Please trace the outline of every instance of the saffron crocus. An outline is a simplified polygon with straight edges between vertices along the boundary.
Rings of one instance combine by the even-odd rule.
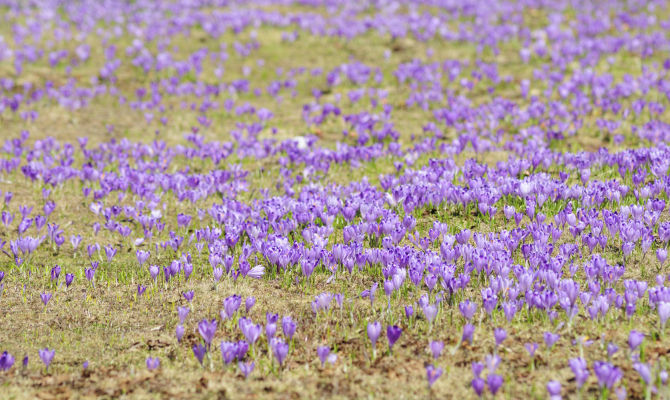
[[[46,293],[41,293],[40,298],[46,307],[52,297],[52,294],[50,293],[48,293],[44,292]]]
[[[184,334],[185,330],[183,325],[179,324],[180,325],[177,325],[175,333],[177,338],[178,342],[181,342],[181,340]]]
[[[444,346],[444,342],[440,341],[431,341],[430,345],[430,349],[432,353],[432,355],[434,359],[438,359],[440,356],[443,350]]]
[[[5,350],[0,357],[0,370],[6,371],[10,369],[13,365],[15,360],[13,356]]]
[[[217,328],[217,320],[213,319],[209,321],[206,319],[200,321],[198,325],[198,330],[203,339],[206,342],[208,349],[214,336]]]
[[[39,349],[39,356],[44,364],[45,364],[46,370],[48,372],[49,367],[55,355],[55,350],[50,350],[49,348]]]
[[[427,365],[426,368],[426,372],[428,383],[429,389],[433,385],[442,374],[444,369],[440,368],[436,368],[432,365]]]
[[[255,366],[254,361],[245,363],[241,361],[238,362],[238,367],[243,374],[246,380],[253,370]]]
[[[551,400],[560,400],[562,399],[561,394],[561,386],[560,382],[554,380],[549,382],[548,382],[546,387]]]
[[[387,326],[387,337],[389,344],[389,350],[391,351],[393,346],[395,343],[399,338],[401,336],[402,330],[401,328],[395,325],[391,326]]]
[[[381,331],[381,325],[378,321],[374,321],[376,322],[368,323],[367,328],[367,333],[372,345],[373,351],[374,351],[376,343],[377,340],[380,335]]]
[[[282,339],[277,338],[273,338],[270,342],[271,347],[274,355],[280,365],[283,366],[284,361],[288,353],[289,347]]]
[[[207,348],[201,344],[195,344],[197,345],[193,345],[192,350],[195,356],[201,365],[203,364],[203,360],[205,355],[207,351]]]
[[[151,371],[157,369],[160,365],[160,361],[158,357],[153,358],[151,357],[147,357],[146,361],[146,365],[147,369]]]

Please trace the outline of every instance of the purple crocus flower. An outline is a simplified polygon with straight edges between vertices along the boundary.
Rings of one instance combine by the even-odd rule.
[[[482,378],[478,377],[475,377],[471,382],[471,386],[479,398],[480,397],[481,397],[484,391],[486,383],[485,382]]]
[[[110,245],[106,245],[104,248],[105,252],[108,262],[111,262],[117,252],[117,249]]]
[[[69,287],[72,283],[74,279],[74,274],[70,273],[68,273],[65,275],[65,279],[66,287]]]
[[[429,322],[430,323],[432,323],[436,317],[438,312],[438,309],[436,305],[432,304],[427,304],[422,307],[422,308],[424,315]]]
[[[464,325],[463,330],[461,342],[462,343],[466,341],[470,343],[471,344],[473,340],[473,336],[475,329],[473,325],[468,323]]]
[[[247,272],[245,276],[256,279],[259,279],[264,275],[265,271],[265,267],[261,265],[257,265]]]
[[[255,365],[253,361],[244,363],[245,362],[239,361],[238,363],[238,367],[245,377],[246,380],[253,370]]]
[[[427,365],[426,368],[426,373],[429,387],[433,387],[432,386],[442,374],[444,369],[440,368],[436,368],[432,365]]]
[[[607,362],[599,361],[595,361],[593,368],[600,387],[610,389],[622,378],[623,374],[619,368]]]
[[[239,308],[241,304],[241,296],[236,295],[232,295],[224,299],[223,303],[224,309],[220,312],[221,316],[223,320],[231,319]]]
[[[190,290],[182,293],[183,297],[189,302],[190,302],[193,300],[194,296],[194,291]]]
[[[326,346],[319,346],[317,349],[317,354],[321,362],[322,369],[325,365],[325,363],[330,353],[330,347]]]
[[[646,363],[636,362],[633,365],[633,367],[639,374],[647,386],[652,381],[652,377],[651,372],[649,367]]]
[[[51,279],[52,281],[57,280],[58,280],[59,277],[61,272],[61,268],[59,265],[55,265],[51,270],[50,273]]]
[[[608,358],[611,358],[619,349],[619,347],[615,344],[613,342],[609,342],[607,346],[607,350]]]
[[[560,335],[550,332],[545,332],[544,335],[544,340],[549,350],[550,349],[551,349],[555,343],[560,337]]]
[[[39,356],[44,364],[45,364],[47,372],[48,372],[49,367],[55,355],[55,350],[50,350],[49,348],[39,349]]]
[[[244,317],[239,320],[238,324],[242,332],[246,339],[249,344],[254,344],[260,335],[262,329],[260,325],[254,324],[249,318]]]
[[[276,338],[272,338],[270,342],[271,347],[274,355],[277,360],[282,367],[284,362],[284,361],[288,353],[289,345],[285,343],[282,339]]]
[[[374,321],[376,322],[368,323],[367,328],[367,333],[372,345],[373,351],[375,348],[376,342],[379,337],[381,333],[381,325],[378,321]]]
[[[501,328],[496,328],[494,331],[494,337],[496,345],[496,347],[500,346],[501,343],[506,339],[507,335],[507,333],[505,329]]]
[[[237,342],[237,356],[238,360],[239,360],[243,359],[246,355],[248,351],[249,347],[249,345],[245,340],[241,340]]]
[[[290,340],[292,340],[296,330],[296,325],[295,323],[290,316],[284,316],[282,319],[282,328],[284,335],[285,336]]]
[[[468,299],[463,302],[460,303],[458,307],[460,312],[467,321],[471,320],[475,313],[477,308],[477,304]]]
[[[495,396],[495,395],[503,384],[503,378],[499,375],[490,373],[487,377],[487,385],[489,389],[490,392]]]
[[[577,388],[581,388],[581,387],[587,380],[590,373],[589,372],[586,361],[582,358],[574,358],[569,360],[569,365],[575,376]]]
[[[151,371],[157,369],[160,365],[160,361],[158,357],[153,358],[151,357],[147,357],[146,361],[146,365],[147,369]]]
[[[629,348],[632,351],[636,350],[643,341],[644,339],[644,334],[640,332],[635,330],[631,330],[629,334],[628,342]]]
[[[217,320],[213,319],[209,321],[206,319],[200,321],[198,325],[198,330],[201,335],[203,339],[206,342],[208,349],[214,336],[216,332],[217,326]]]
[[[392,350],[392,348],[395,343],[399,338],[401,336],[402,330],[401,328],[395,325],[391,326],[387,326],[387,337],[389,344],[389,350]]]
[[[227,365],[231,363],[237,356],[237,344],[229,342],[222,341],[221,344],[220,349],[223,361]]]
[[[88,281],[93,282],[96,270],[97,269],[91,268],[86,268],[85,271],[85,276]]]
[[[667,323],[668,319],[670,319],[670,302],[663,301],[658,303],[657,308],[662,329],[663,330],[665,330],[665,327]]]
[[[176,337],[178,341],[179,342],[180,342],[185,332],[184,326],[180,324],[176,326]]]
[[[277,328],[277,324],[275,323],[268,323],[267,322],[265,332],[266,330],[266,337],[269,339],[274,337],[276,333]]]
[[[414,314],[414,310],[412,305],[409,305],[405,306],[405,314],[407,319],[408,319]],[[425,315],[425,312],[424,313]]]
[[[190,311],[190,308],[187,306],[178,306],[178,313],[180,324],[183,324]]]
[[[138,296],[142,296],[146,290],[147,287],[143,285],[139,284],[138,283],[137,290],[137,294]]]
[[[46,293],[41,293],[41,299],[46,307],[52,297],[52,294],[50,293],[44,292]]]
[[[249,313],[251,309],[255,304],[256,302],[256,298],[252,296],[250,296],[246,298],[245,303],[245,307],[246,313]]]
[[[444,342],[440,341],[431,341],[430,344],[430,348],[434,359],[438,359],[440,356],[443,350],[444,346]]]
[[[10,369],[13,365],[15,360],[14,361],[14,357],[11,354],[6,351],[4,351],[0,357],[0,370],[6,371]]]
[[[74,250],[76,250],[78,247],[81,241],[81,236],[79,235],[71,235],[70,238],[70,242]]]
[[[524,347],[528,352],[531,358],[533,358],[537,349],[539,348],[538,343],[532,342],[534,343],[525,343]]]
[[[149,268],[149,270],[151,277],[155,282],[160,272],[160,267],[156,265],[151,265]]]
[[[547,390],[550,397],[550,400],[560,400],[562,399],[561,394],[561,383],[555,380],[552,380],[547,383]]]
[[[150,251],[138,250],[136,252],[136,258],[141,268],[143,265],[148,259],[150,255]]]
[[[195,344],[197,345],[193,345],[192,350],[195,356],[201,365],[203,364],[203,360],[205,355],[207,351],[207,349],[204,345],[200,344]]]

